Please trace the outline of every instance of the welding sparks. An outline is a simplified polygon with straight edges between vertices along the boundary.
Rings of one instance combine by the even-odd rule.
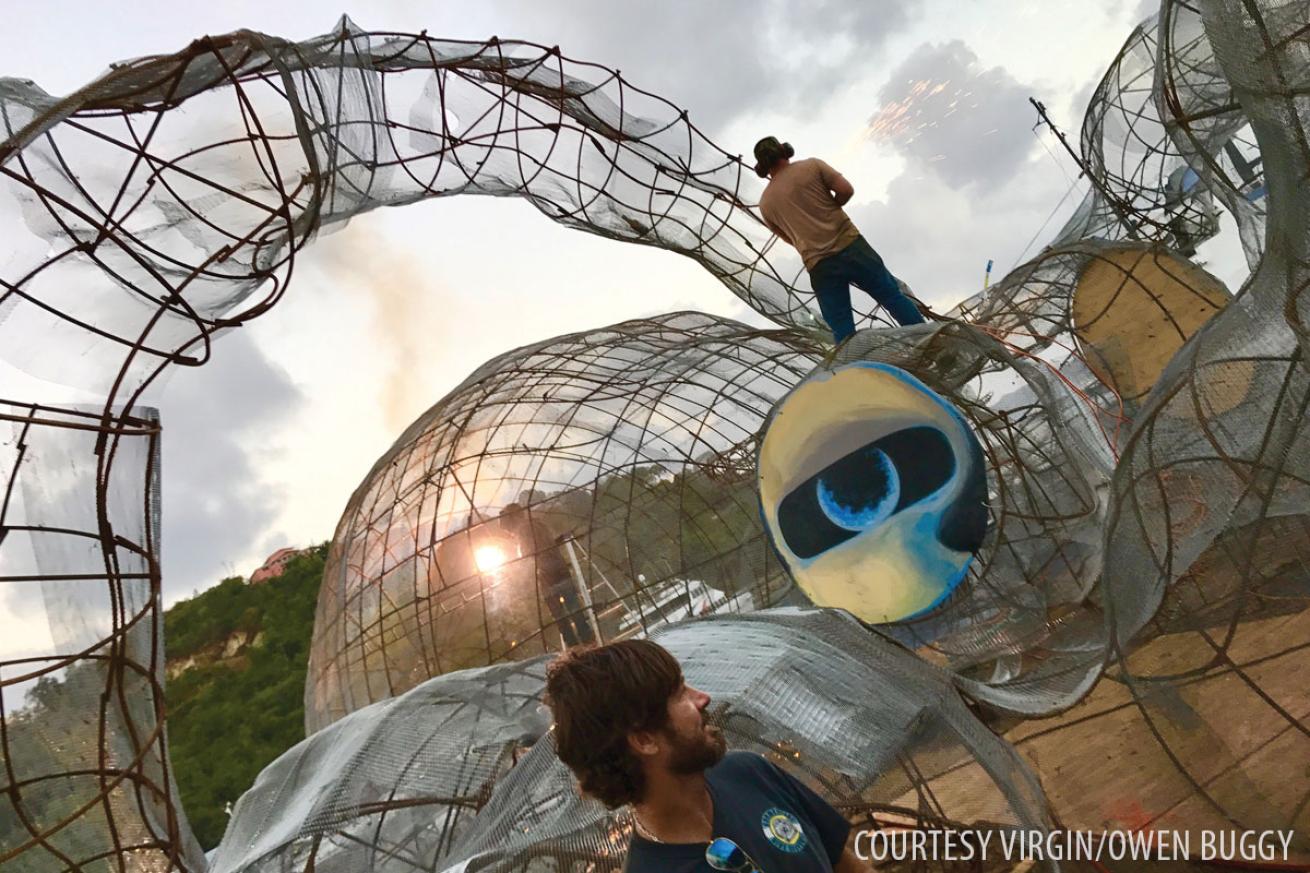
[[[965,108],[976,109],[979,103],[966,99],[974,96],[972,91],[962,87],[951,88],[951,80],[939,81],[922,79],[908,81],[909,91],[903,98],[888,102],[868,121],[867,134],[870,138],[904,145],[914,142],[922,132],[935,128],[939,121]]]

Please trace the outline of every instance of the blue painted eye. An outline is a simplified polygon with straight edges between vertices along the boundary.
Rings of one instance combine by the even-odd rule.
[[[841,457],[796,486],[778,503],[778,526],[789,549],[800,559],[810,558],[879,525],[897,513],[945,487],[955,474],[955,460],[948,438],[934,426],[915,426],[888,434]]]
[[[885,452],[871,445],[848,455],[824,470],[817,478],[815,484],[819,504],[827,518],[843,529],[857,532],[867,529],[889,517],[896,507],[900,494],[900,478],[895,466]]]
[[[759,448],[758,471],[760,507],[772,544],[800,589],[815,605],[844,608],[871,625],[894,623],[934,611],[958,588],[984,543],[989,524],[987,463],[982,444],[961,411],[909,372],[881,362],[857,361],[831,369],[819,368],[776,405]]]

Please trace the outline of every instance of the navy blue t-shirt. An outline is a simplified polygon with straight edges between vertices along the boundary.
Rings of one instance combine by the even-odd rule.
[[[805,785],[758,754],[732,751],[704,774],[713,803],[713,836],[730,838],[750,856],[763,873],[829,873],[842,854],[850,826],[845,818]],[[633,832],[625,873],[709,873],[712,869],[704,859],[707,843],[677,844],[652,842]]]

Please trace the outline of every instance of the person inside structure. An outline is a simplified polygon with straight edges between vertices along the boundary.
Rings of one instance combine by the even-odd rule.
[[[531,561],[534,568],[536,585],[558,627],[564,646],[571,646],[594,641],[594,637],[571,565],[561,550],[563,537],[554,537],[542,519],[531,517],[531,512],[516,502],[504,507],[499,516],[501,528],[516,540],[520,554]]]
[[[727,751],[724,734],[705,719],[710,696],[686,683],[680,665],[668,651],[652,641],[637,639],[568,649],[547,666],[545,699],[554,717],[553,735],[559,757],[576,776],[581,790],[611,809],[631,805],[634,827],[628,850],[626,873],[701,873],[712,870],[773,873],[866,873],[871,869],[846,846],[851,824],[808,786],[755,752]]]
[[[914,300],[904,294],[898,282],[843,209],[855,192],[850,182],[818,157],[795,160],[792,146],[771,136],[760,139],[754,148],[756,174],[769,180],[758,206],[766,226],[780,238],[797,249],[808,272],[821,312],[839,344],[855,332],[849,286],[853,283],[871,296],[901,325],[920,324],[925,320]]]

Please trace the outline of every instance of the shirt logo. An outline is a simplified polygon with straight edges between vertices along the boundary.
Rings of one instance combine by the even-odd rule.
[[[806,845],[806,839],[800,822],[792,814],[773,806],[764,812],[761,819],[761,824],[764,835],[775,848],[788,853],[800,853]]]

